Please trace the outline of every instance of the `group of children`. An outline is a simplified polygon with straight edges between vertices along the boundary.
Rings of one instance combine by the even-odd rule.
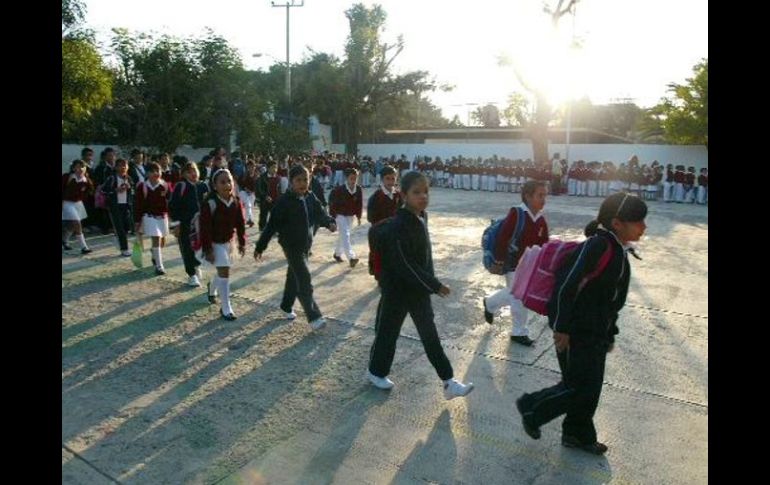
[[[159,161],[143,165],[141,153],[132,155],[132,161],[114,160],[98,188],[105,196],[106,204],[123,255],[129,254],[126,234],[134,221],[133,231],[150,237],[156,274],[164,274],[162,248],[171,229],[177,237],[190,286],[200,286],[200,264],[211,264],[216,272],[207,285],[206,295],[212,305],[221,299],[220,316],[227,321],[236,319],[230,300],[229,274],[236,250],[243,257],[246,247],[246,226],[253,226],[251,207],[258,200],[260,209],[267,208],[264,224],[260,213],[260,235],[252,255],[258,263],[275,234],[288,264],[281,307],[288,321],[298,318],[293,305],[298,300],[313,331],[327,324],[315,299],[308,262],[316,229],[341,230],[333,256],[339,262],[345,254],[354,268],[358,260],[349,241],[354,218],[361,224],[363,197],[356,167],[346,167],[341,184],[332,189],[326,213],[323,176],[312,156],[290,159],[286,168],[269,159],[261,171],[251,159],[239,166],[216,152],[200,165],[175,156],[176,175],[168,171],[168,156],[157,157]],[[645,231],[646,204],[641,198],[623,191],[608,196],[601,205],[598,217],[585,228],[586,239],[557,272],[556,288],[547,308],[562,376],[560,384],[521,397],[516,403],[526,432],[533,438],[540,438],[539,427],[564,413],[562,444],[601,455],[608,448],[598,441],[592,419],[600,396],[606,352],[613,350],[618,314],[624,304],[630,275],[627,253]],[[381,291],[366,378],[379,389],[391,389],[394,385],[389,376],[401,327],[407,314],[411,316],[428,357],[441,382],[446,400],[468,395],[475,386],[458,381],[438,337],[430,295],[445,297],[452,291],[435,276],[428,222],[430,179],[419,170],[406,170],[396,188],[400,168],[384,164],[377,175],[382,184],[367,200],[370,248],[369,267]],[[505,275],[507,286],[482,300],[485,321],[493,323],[495,313],[505,305],[511,306],[513,342],[531,347],[527,309],[510,293],[517,265],[526,248],[548,242],[548,226],[543,214],[548,184],[540,180],[526,180],[520,186],[522,204],[509,210],[495,245],[493,273]],[[84,253],[89,252],[79,222],[86,217],[83,201],[96,188],[82,160],[76,160],[64,178],[62,220],[69,223],[61,241],[66,250],[70,231],[78,236]],[[586,276],[595,272],[600,256],[611,251],[611,261],[597,278],[587,281]]]

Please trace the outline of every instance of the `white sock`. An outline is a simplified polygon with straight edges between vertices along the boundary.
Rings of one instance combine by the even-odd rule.
[[[219,277],[219,287],[221,302],[222,314],[227,315],[233,313],[232,308],[230,304],[230,289],[229,278],[225,278]]]
[[[88,247],[86,243],[85,237],[83,233],[82,233],[77,236],[80,244],[83,249],[88,249]]]
[[[213,277],[209,286],[209,294],[213,296],[217,295],[219,282],[220,279],[216,273]]]
[[[160,269],[164,269],[162,258],[162,254],[161,249],[160,247],[153,247],[152,249],[152,253],[156,263],[156,268]]]

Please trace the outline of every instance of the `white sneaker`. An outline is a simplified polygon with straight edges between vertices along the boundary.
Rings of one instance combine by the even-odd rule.
[[[469,394],[474,388],[473,383],[469,382],[467,385],[460,382],[453,378],[443,384],[444,386],[444,396],[446,400],[450,400],[459,397],[463,397]]]
[[[376,387],[384,390],[388,390],[394,387],[394,383],[386,377],[378,377],[374,375],[367,369],[366,376],[371,383]]]
[[[187,286],[194,287],[201,287],[201,284],[199,280],[197,275],[193,275],[188,278]]]
[[[309,323],[314,331],[319,330],[325,327],[326,325],[326,320],[322,317],[320,317],[315,320]]]
[[[297,318],[297,314],[294,312],[292,311],[284,314],[286,319],[291,321],[296,319]]]

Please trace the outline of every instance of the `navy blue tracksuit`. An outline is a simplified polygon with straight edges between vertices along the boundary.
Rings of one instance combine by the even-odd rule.
[[[604,374],[606,354],[618,331],[617,325],[618,313],[625,303],[630,277],[630,268],[625,250],[612,233],[599,228],[596,235],[588,239],[571,254],[557,273],[554,292],[548,306],[549,324],[554,331],[568,334],[570,338],[569,348],[557,356],[563,380],[554,386],[523,396],[521,402],[524,413],[533,413],[532,425],[540,426],[566,413],[562,426],[563,435],[574,438],[585,444],[592,444],[598,441],[593,418],[600,396]],[[609,246],[613,252],[612,259],[602,273],[578,291],[581,281],[597,267],[597,263]]]
[[[412,317],[429,360],[442,380],[453,379],[453,369],[443,349],[436,329],[430,295],[438,292],[442,285],[434,275],[431,245],[427,225],[427,214],[423,213],[423,221],[407,209],[401,207],[392,219],[377,227],[377,234],[373,236],[382,255],[382,271],[379,282],[382,292],[378,306],[375,327],[376,336],[370,352],[369,371],[375,376],[384,377],[389,374],[395,353],[397,339],[407,313]]]
[[[313,288],[307,259],[313,240],[313,229],[316,224],[328,228],[335,221],[325,213],[319,200],[313,193],[309,192],[301,196],[290,189],[276,201],[270,213],[269,219],[256,244],[255,250],[260,253],[264,252],[272,236],[277,232],[279,236],[279,242],[287,259],[288,265],[283,297],[280,307],[285,312],[291,312],[294,302],[298,299],[310,322],[323,316],[313,297]]]

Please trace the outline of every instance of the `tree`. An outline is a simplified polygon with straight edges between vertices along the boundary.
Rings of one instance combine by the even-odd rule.
[[[499,110],[494,104],[488,104],[482,107],[478,107],[471,115],[472,119],[479,123],[485,127],[499,127],[501,123]]]
[[[343,63],[347,93],[345,101],[341,106],[347,117],[340,127],[349,152],[356,153],[361,133],[362,117],[372,115],[379,106],[385,103],[397,103],[405,101],[404,94],[416,94],[418,98],[423,93],[436,90],[436,83],[428,78],[428,73],[424,71],[416,71],[396,76],[389,71],[392,63],[404,48],[403,37],[399,36],[396,43],[392,45],[380,42],[380,35],[383,30],[387,15],[381,6],[375,4],[370,9],[362,4],[355,4],[345,12],[350,26],[350,31],[345,48],[346,58]]]
[[[673,96],[664,98],[660,103],[646,112],[644,118],[638,125],[641,137],[646,140],[659,138],[661,134],[667,142],[677,144],[699,144],[708,145],[708,59],[704,58],[693,67],[694,77],[686,79],[686,84],[669,83],[668,90]]]
[[[518,127],[529,127],[534,118],[530,101],[526,96],[520,93],[512,93],[508,99],[508,104],[503,111],[503,119],[507,121],[507,126]]]
[[[74,127],[90,118],[92,114],[112,100],[112,74],[104,65],[95,44],[93,33],[81,28],[86,11],[85,6],[80,0],[62,0],[62,138],[69,138]]]
[[[534,98],[534,113],[527,126],[532,143],[534,159],[536,163],[545,163],[549,161],[548,148],[548,126],[555,114],[544,93],[539,87],[528,82],[523,74],[514,65],[514,72],[519,82]],[[574,13],[574,7],[580,0],[569,0],[565,5],[565,0],[559,0],[556,6],[553,10],[549,4],[544,4],[544,12],[551,16],[552,26],[556,28],[560,19],[568,13]]]

